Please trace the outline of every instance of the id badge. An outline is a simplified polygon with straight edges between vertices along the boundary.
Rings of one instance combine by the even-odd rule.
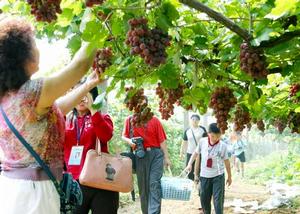
[[[205,165],[209,168],[212,168],[212,162],[213,164],[212,158],[208,158],[207,160],[207,164]]]
[[[68,165],[80,165],[82,157],[83,150],[84,146],[73,146],[71,150],[71,152],[69,160]]]

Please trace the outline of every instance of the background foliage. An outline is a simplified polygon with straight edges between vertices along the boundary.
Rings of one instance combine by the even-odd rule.
[[[299,68],[300,62],[299,18],[300,2],[296,0],[283,1],[279,0],[222,0],[200,1],[205,5],[230,19],[238,26],[246,31],[251,36],[250,43],[260,49],[264,49],[267,58],[269,73],[268,78],[264,80],[255,80],[240,70],[239,54],[242,37],[204,13],[183,5],[187,2],[193,3],[198,1],[154,0],[128,0],[124,1],[116,0],[107,0],[102,4],[87,9],[83,0],[62,0],[60,4],[62,11],[57,20],[50,23],[36,22],[30,12],[30,7],[26,1],[18,0],[1,1],[0,9],[5,13],[11,13],[25,15],[35,24],[38,37],[46,37],[50,40],[68,38],[68,48],[73,55],[80,46],[82,40],[92,42],[99,47],[108,46],[112,47],[114,52],[114,63],[106,73],[112,80],[106,92],[114,89],[119,91],[118,96],[124,92],[124,85],[131,84],[138,88],[153,86],[160,81],[165,88],[176,88],[179,83],[186,86],[184,93],[183,102],[188,105],[192,104],[194,109],[202,113],[206,112],[211,92],[218,86],[228,86],[234,90],[239,103],[250,109],[252,118],[263,119],[268,123],[272,124],[275,118],[286,118],[291,111],[300,112],[299,103],[292,102],[289,96],[289,86],[299,81],[300,72]],[[127,21],[131,18],[145,16],[149,21],[150,27],[158,26],[169,33],[172,38],[172,43],[168,50],[168,58],[166,64],[156,68],[152,68],[144,64],[140,57],[129,55],[129,48],[125,45],[126,34],[129,28]],[[100,12],[107,16],[106,20],[96,14]]]

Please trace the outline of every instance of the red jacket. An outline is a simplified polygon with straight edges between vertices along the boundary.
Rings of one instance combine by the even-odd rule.
[[[68,165],[68,163],[72,147],[77,145],[77,133],[74,122],[76,120],[71,120],[66,122],[65,140],[64,149],[64,159],[67,167],[67,171],[73,174],[74,179],[78,179],[83,166],[85,161],[86,153],[91,149],[95,149],[96,142],[97,136],[101,143],[101,151],[107,153],[108,153],[108,147],[107,142],[112,138],[113,132],[113,123],[109,115],[97,112],[93,116],[89,115],[83,116],[78,116],[78,121],[79,129],[82,133],[80,137],[79,145],[83,145],[84,147],[81,162],[81,164],[77,166],[75,165]],[[82,128],[83,122],[85,119],[85,125],[83,131]]]

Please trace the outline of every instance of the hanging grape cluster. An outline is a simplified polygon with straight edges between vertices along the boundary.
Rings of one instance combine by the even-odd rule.
[[[129,95],[134,91],[133,87],[128,87],[125,89],[127,94],[126,93],[125,103],[127,108],[131,111],[133,111],[133,115],[131,120],[132,126],[138,127],[142,126],[148,122],[153,116],[154,115],[149,106],[148,105],[147,99],[144,94],[144,90],[142,89],[141,89],[136,92],[135,92],[133,96]]]
[[[300,92],[300,83],[296,84],[293,84],[290,88],[290,97],[295,99],[294,100],[295,103],[300,102],[300,96],[298,97],[297,98],[297,93]]]
[[[229,117],[229,113],[230,109],[236,105],[237,101],[236,97],[234,97],[233,92],[230,88],[226,87],[217,87],[213,93],[210,100],[209,107],[213,109],[214,111],[214,115],[216,116],[217,120],[217,124],[223,134],[226,131],[228,127],[227,119],[228,121]]]
[[[292,133],[296,133],[300,134],[300,113],[292,112],[290,112],[288,118],[289,118],[288,121],[288,125],[291,130]]]
[[[159,112],[161,113],[162,119],[167,120],[174,114],[174,104],[178,101],[179,101],[182,96],[183,96],[183,91],[184,87],[181,85],[180,85],[175,89],[164,89],[161,85],[159,82],[156,88],[156,93],[159,97],[160,98],[159,105]]]
[[[257,120],[256,124],[258,129],[263,132],[265,131],[265,125],[262,119],[258,120]]]
[[[153,67],[156,67],[160,65],[165,63],[167,57],[166,48],[168,46],[170,46],[171,37],[160,29],[159,28],[149,29],[147,23],[148,23],[147,19],[143,18],[133,19],[129,20],[130,29],[127,34],[126,44],[132,47],[130,53],[133,55],[139,55],[143,58],[145,63]]]
[[[251,118],[249,112],[244,110],[241,106],[238,106],[235,112],[234,117],[234,130],[239,132],[243,131],[244,127],[245,129],[247,125],[248,127],[248,124],[251,124]]]
[[[102,4],[105,0],[86,0],[85,4],[86,4],[87,7],[93,7],[94,5],[98,5]]]
[[[245,42],[241,44],[240,49],[240,64],[241,70],[245,72],[249,75],[256,79],[264,79],[267,77],[268,73],[266,59],[263,53],[263,51],[254,49],[254,48],[249,45],[249,44]]]
[[[279,119],[277,119],[274,121],[274,125],[277,129],[280,134],[282,134],[282,133],[286,127],[287,125],[285,120],[281,119],[277,118]]]
[[[50,23],[51,22],[57,19],[57,12],[58,14],[62,13],[62,11],[60,7],[61,0],[27,0],[28,4],[30,4],[31,8],[31,14],[33,14],[36,18],[37,21],[42,21]]]
[[[97,51],[93,64],[93,70],[97,71],[99,74],[104,73],[105,69],[111,65],[112,64],[111,62],[113,54],[111,49],[110,47],[106,47],[108,48],[101,49]]]

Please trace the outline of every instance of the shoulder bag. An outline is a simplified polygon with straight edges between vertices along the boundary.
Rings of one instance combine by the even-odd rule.
[[[80,175],[79,180],[80,184],[91,187],[101,189],[118,192],[124,192],[124,193],[132,191],[133,187],[132,166],[132,162],[130,158],[119,155],[113,155],[101,152],[101,144],[99,139],[97,139],[96,146],[96,150],[90,149],[87,153],[84,165]]]

